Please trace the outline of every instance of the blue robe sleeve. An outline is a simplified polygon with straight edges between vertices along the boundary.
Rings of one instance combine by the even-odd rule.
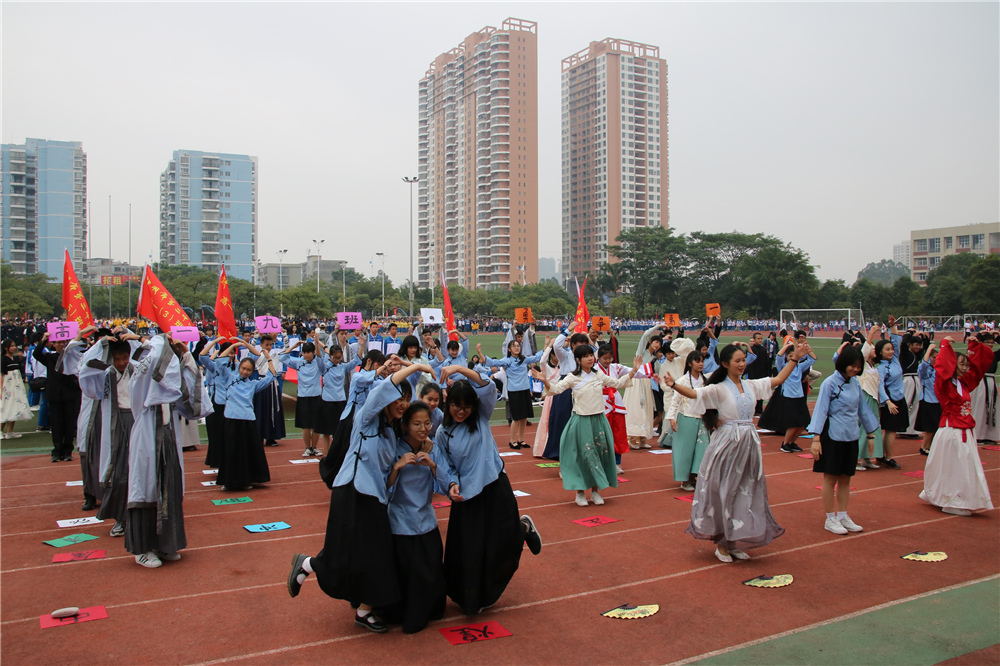
[[[265,372],[264,376],[255,381],[254,389],[254,393],[260,392],[266,389],[269,385],[275,381],[275,377],[269,370]]]
[[[829,414],[831,391],[836,375],[831,375],[822,383],[818,394],[810,423],[807,429],[810,433],[817,435],[821,435]]]
[[[393,383],[390,378],[377,383],[370,393],[367,400],[357,416],[357,420],[362,427],[366,427],[375,421],[383,409],[404,395],[399,386]]]

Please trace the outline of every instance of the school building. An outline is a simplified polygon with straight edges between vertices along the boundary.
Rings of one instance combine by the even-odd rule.
[[[989,254],[1000,254],[1000,222],[995,222],[915,231],[911,231],[911,261],[910,265],[911,279],[922,285],[926,284],[927,275],[929,271],[937,267],[945,256],[969,252],[982,256]]]

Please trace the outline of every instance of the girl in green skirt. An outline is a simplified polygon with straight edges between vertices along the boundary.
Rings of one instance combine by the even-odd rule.
[[[709,432],[705,429],[701,418],[687,413],[691,400],[674,392],[666,417],[669,424],[668,428],[674,431],[672,461],[674,480],[681,482],[681,490],[692,491],[703,456],[710,440]],[[697,350],[689,353],[684,365],[684,374],[677,380],[678,384],[694,389],[702,387],[704,383],[702,372],[704,365],[704,356]]]

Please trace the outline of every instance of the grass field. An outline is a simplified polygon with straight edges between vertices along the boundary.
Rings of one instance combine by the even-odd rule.
[[[3,440],[0,444],[0,455],[22,455],[44,453],[51,450],[51,438],[48,432],[36,433],[37,411],[34,418],[29,421],[23,421],[16,424],[15,431],[23,434],[22,438],[11,440]],[[814,366],[826,378],[834,371],[832,356],[840,344],[840,338],[829,338],[815,337],[808,340],[819,358]],[[482,344],[484,353],[490,355],[499,355],[503,338],[502,334],[485,334],[477,336],[470,336],[470,352],[475,353],[476,343]],[[629,359],[634,358],[641,333],[627,333],[619,336],[621,363],[630,365]],[[302,432],[294,427],[294,402],[286,400],[286,423],[287,439],[298,439]],[[724,332],[719,345],[723,345],[733,341],[749,341],[750,334]],[[287,396],[294,397],[296,393],[296,384],[285,381],[283,391]],[[491,423],[500,424],[505,422],[502,409],[497,412]],[[201,426],[201,441],[207,444],[207,436],[204,426]],[[956,350],[965,350],[965,345],[957,344]],[[815,399],[816,392],[814,390],[809,400]],[[545,336],[540,336],[539,343],[543,341]]]

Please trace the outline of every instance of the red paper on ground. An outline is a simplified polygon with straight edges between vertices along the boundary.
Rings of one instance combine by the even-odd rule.
[[[495,621],[490,621],[439,629],[440,633],[453,645],[471,643],[503,637],[511,636],[513,634]]]
[[[989,445],[991,446],[986,446],[980,447],[987,450],[997,451],[1000,451],[1000,446]]]
[[[433,502],[432,507],[436,509],[439,508],[443,508],[448,507],[452,504],[451,503],[446,501],[441,501],[437,502]]]
[[[902,473],[904,475],[917,478],[923,478],[924,476],[924,471],[920,470],[917,471],[907,472]]]
[[[620,476],[616,478],[617,479],[619,483],[629,482],[629,479],[624,478]]]
[[[94,606],[96,607],[82,608],[76,616],[56,619],[49,614],[43,615],[39,617],[40,623],[42,629],[95,620],[106,619],[109,617],[105,606]]]
[[[687,502],[693,502],[694,496],[694,494],[689,494],[691,495],[677,496],[676,495],[675,499]]]
[[[604,516],[595,516],[587,518],[571,521],[574,523],[587,527],[599,526],[619,521],[621,519],[616,519]]]
[[[79,561],[97,559],[103,559],[106,555],[106,550],[92,550],[90,551],[81,551],[77,552],[56,554],[52,559],[52,563]]]

